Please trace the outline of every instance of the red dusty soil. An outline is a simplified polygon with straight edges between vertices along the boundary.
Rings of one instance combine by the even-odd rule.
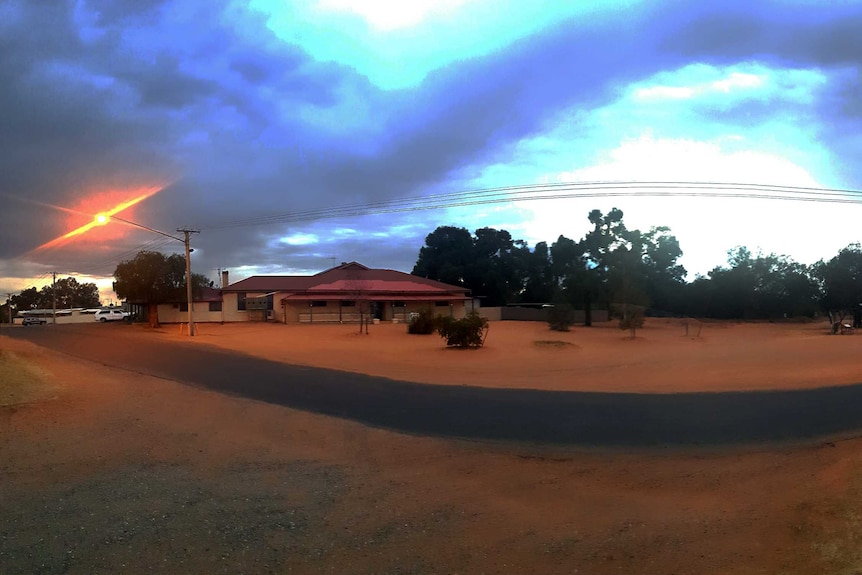
[[[862,570],[862,439],[849,439],[792,446],[675,452],[574,450],[475,443],[410,436],[233,397],[72,359],[18,340],[0,337],[0,573],[373,573],[798,574],[855,573]],[[203,326],[197,343],[232,347],[270,358],[435,383],[640,391],[744,389],[844,384],[861,380],[857,360],[862,337],[825,337],[822,325],[703,324],[700,338],[687,337],[677,322],[653,322],[632,341],[612,326],[557,334],[537,324],[492,324],[486,349],[466,353],[443,349],[438,337],[406,337],[401,326],[372,326],[369,336],[354,334],[355,326]],[[172,328],[152,337],[177,337]]]

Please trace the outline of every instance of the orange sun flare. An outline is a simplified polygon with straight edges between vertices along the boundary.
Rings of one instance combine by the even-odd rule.
[[[110,210],[102,211],[94,215],[92,221],[75,229],[36,248],[34,251],[44,250],[63,245],[72,239],[83,234],[97,226],[103,226],[107,224],[111,221],[111,217],[137,204],[161,191],[165,186],[162,185],[144,189],[140,194],[129,200],[123,202],[117,205]]]

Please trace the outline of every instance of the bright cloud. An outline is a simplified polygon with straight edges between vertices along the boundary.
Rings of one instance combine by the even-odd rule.
[[[684,139],[657,139],[649,135],[644,135],[636,139],[626,140],[618,147],[605,154],[603,162],[590,166],[557,174],[551,179],[560,182],[615,181],[670,181],[743,183],[756,183],[780,185],[821,187],[819,183],[803,168],[782,157],[754,149],[737,149],[746,142],[742,136],[732,136],[723,140],[707,142]]]
[[[634,93],[634,99],[659,99],[663,98],[674,99],[686,99],[713,92],[729,93],[734,90],[759,88],[764,85],[766,78],[760,75],[740,72],[730,72],[726,77],[712,81],[691,86],[667,86],[661,85],[637,88]]]
[[[817,136],[816,109],[811,106],[827,81],[823,72],[775,68],[747,63],[719,67],[698,64],[660,73],[632,84],[617,101],[591,110],[573,109],[562,113],[546,132],[517,142],[509,160],[482,167],[468,189],[520,183],[652,181],[750,183],[794,186],[841,187],[831,169],[832,157]],[[508,229],[531,243],[555,240],[559,234],[578,239],[588,230],[587,213],[592,209],[622,208],[630,226],[646,229],[654,225],[670,225],[686,252],[683,262],[692,273],[703,273],[724,262],[726,251],[738,244],[792,255],[802,261],[815,261],[854,241],[852,234],[833,228],[836,204],[674,197],[593,197],[524,202],[509,207],[510,219],[516,223]],[[745,108],[749,100],[776,104],[759,110],[754,119]],[[497,222],[506,219],[497,213]]]
[[[296,233],[283,238],[279,241],[292,246],[303,246],[316,244],[320,241],[317,235],[305,233]]]
[[[641,4],[643,0],[606,0],[600,4],[588,2],[526,2],[518,0],[421,0],[400,2],[396,0],[327,0],[286,3],[280,0],[253,0],[250,4],[252,9],[265,15],[269,29],[286,43],[300,46],[316,60],[341,64],[355,70],[383,90],[402,90],[419,86],[430,73],[456,63],[488,56],[545,29],[554,27],[569,20],[583,19],[581,23],[599,16],[610,17],[617,11],[629,10]]]
[[[354,13],[359,15],[375,28],[384,31],[410,27],[414,26],[427,19],[450,13],[471,0],[414,0],[407,2],[400,0],[319,0],[318,9],[325,11],[341,11]]]

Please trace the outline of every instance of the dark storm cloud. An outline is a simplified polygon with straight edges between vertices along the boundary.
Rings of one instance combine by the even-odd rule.
[[[206,13],[195,14],[197,25],[188,35],[176,35],[169,3],[154,9],[138,2],[116,8],[98,3],[90,16],[59,10],[46,15],[24,4],[22,21],[3,42],[18,49],[0,73],[11,77],[6,97],[15,114],[16,143],[4,149],[3,185],[9,194],[34,195],[41,201],[61,203],[107,174],[157,174],[163,178],[178,173],[181,178],[148,202],[144,224],[156,227],[212,224],[250,216],[414,196],[434,188],[466,166],[487,161],[524,136],[539,132],[560,109],[573,103],[590,105],[613,92],[607,77],[625,78],[653,72],[659,64],[632,56],[652,46],[646,14],[632,14],[627,21],[566,22],[544,37],[520,42],[491,56],[455,64],[430,76],[420,87],[402,92],[381,92],[353,71],[335,64],[314,62],[296,49],[274,41],[258,21],[243,24],[261,27],[241,38]],[[206,254],[217,254],[223,265],[267,261],[266,241],[274,232],[235,227],[226,233],[214,230],[199,238]],[[359,106],[356,115],[371,114],[352,131],[334,131],[341,122],[352,123],[350,100]],[[51,226],[33,238],[34,246],[64,231]],[[21,55],[30,45],[39,47],[25,64]],[[37,28],[36,39],[29,32],[36,20],[50,24]],[[4,256],[15,253],[4,242]],[[324,123],[305,119],[308,113]]]
[[[858,157],[862,150],[862,143],[856,135],[862,128],[862,10],[857,3],[796,5],[773,2],[734,2],[718,4],[709,12],[687,8],[680,12],[674,28],[662,44],[664,51],[685,56],[702,62],[719,63],[755,60],[791,68],[815,68],[827,72],[829,80],[815,106],[815,113],[820,123],[820,137],[829,142],[830,151],[839,157]],[[836,166],[842,180],[862,187],[862,171]]]
[[[435,217],[420,218],[429,228],[386,241],[368,240],[375,227],[386,225],[378,218],[359,219],[369,237],[340,238],[339,245],[284,246],[276,238],[293,231],[337,225],[331,222],[221,228],[217,225],[254,217],[399,198],[447,190],[445,182],[472,166],[511,161],[512,148],[520,139],[544,132],[567,107],[589,109],[614,99],[628,82],[699,59],[717,62],[769,58],[855,67],[860,59],[859,16],[848,7],[835,16],[804,8],[767,12],[750,5],[662,5],[570,21],[484,57],[454,63],[429,75],[420,86],[400,91],[381,91],[350,67],[320,61],[272,36],[259,16],[232,13],[230,18],[208,3],[128,2],[86,2],[73,9],[63,2],[20,2],[13,22],[0,28],[0,192],[62,206],[96,186],[171,182],[136,213],[142,224],[168,231],[187,225],[203,229],[195,239],[201,269],[247,265],[284,265],[290,259],[308,261],[356,251],[367,264],[407,269]],[[0,214],[0,259],[15,256],[64,232],[61,218],[47,218],[44,228],[22,235],[18,224],[32,206],[17,202]],[[849,76],[842,91],[835,92],[849,112],[859,85]],[[65,254],[51,264],[87,267],[88,254]],[[150,239],[145,234],[113,247],[120,256]],[[111,253],[97,254],[110,268]]]
[[[212,166],[193,183],[187,181],[188,192],[176,196],[198,206],[196,212],[202,227],[240,218],[240,214],[282,213],[415,196],[432,189],[464,167],[492,159],[500,150],[524,137],[541,131],[559,110],[576,102],[587,106],[613,94],[606,82],[607,69],[622,77],[635,77],[654,70],[655,64],[632,58],[639,45],[653,41],[645,33],[612,43],[597,53],[593,49],[615,24],[606,22],[604,28],[581,27],[576,35],[571,33],[571,24],[560,27],[544,39],[522,43],[487,58],[455,65],[428,78],[419,88],[401,93],[381,93],[360,80],[352,82],[374,111],[378,130],[341,139],[307,129],[296,137],[289,133],[293,125],[280,126],[279,149],[270,149],[259,142],[228,142],[212,151],[207,163]],[[228,261],[263,261],[264,249],[249,251],[239,247],[245,244],[260,246],[255,231],[235,228],[220,233],[211,226],[205,242]],[[423,237],[434,228],[429,228],[410,241],[419,241],[409,249],[409,258],[414,258]],[[367,146],[356,142],[369,137]]]
[[[858,66],[862,60],[862,18],[858,6],[833,4],[826,7],[817,4],[798,6],[769,2],[753,3],[727,2],[715,6],[712,11],[689,7],[677,14],[676,29],[665,41],[664,48],[687,56],[732,61],[754,57],[822,66]]]
[[[139,3],[144,20],[135,20],[137,12],[124,8],[83,18],[63,3],[22,3],[14,8],[14,20],[0,29],[0,79],[0,105],[4,111],[0,124],[0,188],[4,194],[50,204],[69,205],[75,198],[87,194],[91,187],[126,186],[165,180],[178,175],[195,177],[196,161],[218,161],[219,155],[194,142],[196,132],[225,146],[225,153],[242,144],[249,125],[261,129],[268,121],[265,107],[246,86],[206,76],[214,71],[196,69],[196,61],[158,49],[151,53],[138,53],[123,44],[124,26],[152,25],[157,22],[156,9]],[[41,226],[24,236],[15,233],[15,223],[37,208],[14,200],[4,212],[0,258],[17,255],[66,231],[60,217],[40,217]],[[197,46],[224,46],[222,52],[205,54],[211,58],[229,60],[236,41],[225,29],[200,22],[210,37],[196,37]],[[295,50],[287,57],[260,55],[257,66],[283,77],[302,63]],[[328,78],[325,74],[319,82],[307,81],[300,96],[285,89],[285,97],[311,97],[328,104],[334,98],[326,95]],[[241,123],[233,141],[223,131],[237,131],[236,122],[224,129],[219,116],[225,108],[233,110]],[[79,37],[76,21],[89,21],[90,37],[86,42]],[[297,85],[303,81],[294,74],[291,81]],[[309,86],[319,87],[317,97]],[[233,177],[242,178],[242,170]],[[278,50],[280,56],[289,50]]]
[[[813,67],[829,69],[851,69],[855,74],[842,77],[830,87],[832,97],[826,96],[830,106],[821,110],[825,118],[846,116],[862,120],[860,69],[862,62],[862,10],[854,4],[823,6],[819,5],[797,6],[774,3],[760,3],[756,4],[735,2],[731,4],[724,3],[712,13],[690,10],[680,14],[676,30],[662,43],[665,50],[703,61],[714,62],[734,62],[744,60],[757,60],[776,63],[792,67]]]

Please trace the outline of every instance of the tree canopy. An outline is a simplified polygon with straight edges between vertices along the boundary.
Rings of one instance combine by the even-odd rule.
[[[154,326],[158,324],[156,305],[163,303],[186,301],[185,258],[178,254],[165,255],[159,252],[149,251],[141,251],[131,260],[122,261],[115,269],[113,287],[119,298],[132,302],[147,304],[149,308],[149,322]],[[196,296],[211,282],[202,274],[192,274],[192,284],[193,292]]]
[[[79,283],[74,277],[60,278],[52,285],[47,285],[38,290],[34,287],[30,287],[11,297],[11,303],[16,310],[51,309],[54,305],[54,296],[56,292],[56,309],[83,308],[91,308],[100,306],[98,289],[95,283]]]
[[[427,236],[412,272],[416,275],[455,285],[463,285],[484,298],[487,306],[501,305],[520,295],[523,288],[523,255],[528,252],[523,241],[514,241],[508,231],[485,228],[477,230],[473,236],[464,228],[441,226]]]
[[[834,315],[853,313],[856,324],[862,323],[862,245],[851,244],[832,259],[812,265],[801,264],[784,255],[755,253],[740,245],[728,251],[727,263],[687,283],[685,270],[678,262],[683,253],[679,242],[668,227],[652,227],[646,232],[626,227],[622,210],[614,208],[607,213],[593,209],[587,216],[592,228],[578,241],[561,235],[554,243],[538,242],[533,249],[504,230],[483,227],[471,234],[467,229],[443,225],[427,236],[412,273],[468,288],[488,306],[523,303],[565,303],[584,311],[588,323],[592,306],[610,310],[637,305],[652,314],[744,319],[771,319],[814,315],[821,311]]]
[[[854,324],[859,328],[860,318],[860,305],[862,305],[862,246],[856,243],[848,246],[840,251],[837,255],[827,262],[820,261],[815,267],[815,278],[820,281],[821,291],[821,305],[834,321],[850,313],[854,316]]]

